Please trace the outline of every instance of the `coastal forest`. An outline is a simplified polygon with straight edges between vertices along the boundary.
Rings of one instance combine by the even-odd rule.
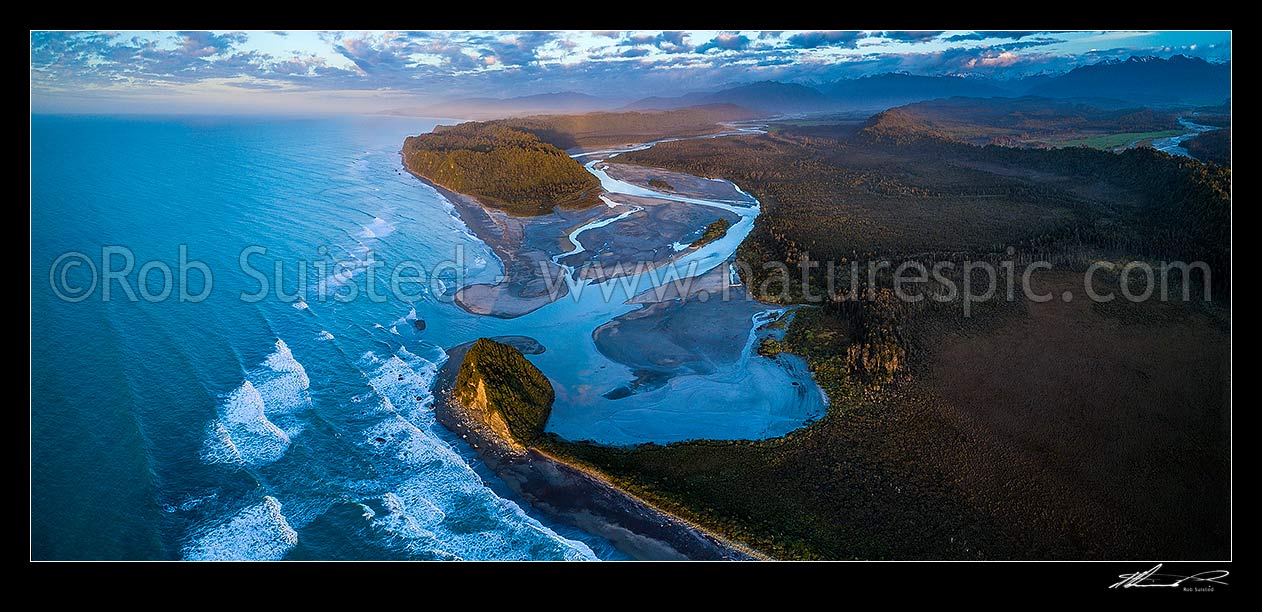
[[[501,125],[471,122],[452,126],[438,126],[430,133],[406,138],[402,153],[404,162],[410,171],[444,188],[476,197],[483,204],[520,216],[536,216],[550,213],[555,207],[582,208],[598,204],[601,191],[599,181],[563,151],[531,134]]]
[[[480,403],[500,418],[516,442],[527,445],[541,436],[550,413],[555,393],[548,379],[514,347],[483,337],[469,347],[460,366],[454,387],[458,400],[467,404]]]
[[[669,111],[601,113],[574,115],[544,115],[435,127],[433,132],[407,138],[401,151],[408,170],[446,189],[476,197],[483,204],[521,217],[549,214],[555,207],[584,208],[600,203],[600,182],[564,151],[575,147],[616,146],[657,138],[697,136],[725,131],[721,122],[749,119],[757,113],[733,105],[720,104]]]
[[[787,325],[783,340],[759,347],[764,358],[785,351],[803,356],[831,403],[822,420],[780,438],[757,441],[697,441],[626,448],[543,438],[550,451],[591,467],[662,507],[782,558],[881,559],[1109,558],[1171,554],[1200,559],[1223,554],[1228,526],[1227,373],[1230,277],[1230,168],[1144,149],[1115,153],[1087,148],[1045,149],[971,145],[903,122],[908,116],[886,114],[856,126],[774,124],[768,134],[666,143],[620,156],[619,161],[734,181],[758,197],[765,208],[738,252],[744,283],[762,301],[802,306],[776,325]],[[1094,261],[1205,261],[1214,280],[1210,302],[1114,302],[991,300],[962,317],[959,300],[909,302],[895,298],[888,268],[855,294],[830,294],[822,270],[812,271],[808,288],[778,282],[762,265],[780,261],[792,266],[809,258],[841,265],[886,260],[1052,262],[1042,281],[1055,291],[1082,291],[1083,269]],[[1120,291],[1119,275],[1099,274],[1093,281],[1098,291]],[[1153,470],[1157,456],[1176,460],[1187,469]],[[1157,484],[1148,487],[1116,474],[1140,471]],[[807,300],[805,291],[826,295],[822,301]],[[1201,276],[1181,281],[1200,288]]]
[[[543,430],[551,386],[523,358],[487,345],[469,352],[488,393],[494,393],[515,436],[559,459],[585,467],[667,511],[782,559],[1101,559],[1125,557],[1222,558],[1228,542],[1229,450],[1230,167],[1138,147],[1117,153],[1089,147],[1000,146],[1014,127],[1010,115],[987,110],[966,121],[928,123],[914,113],[887,111],[864,121],[775,121],[765,133],[669,142],[618,156],[624,162],[732,181],[761,200],[762,212],[736,254],[743,284],[760,301],[794,307],[776,323],[784,337],[759,346],[760,358],[800,355],[829,399],[828,412],[816,422],[779,438],[751,441],[695,441],[620,447],[565,440]],[[1117,272],[1085,277],[1088,265],[1204,261],[1208,270],[1177,279],[1174,288],[1212,286],[1208,301],[990,300],[962,313],[960,296],[942,300],[934,282],[913,289],[928,300],[909,301],[896,297],[891,265],[850,287],[831,284],[824,263],[840,268],[883,261],[1049,263],[1039,282],[1052,296],[1081,292],[1088,279],[1097,291],[1118,293],[1125,282]],[[576,145],[580,129],[563,121],[533,118],[514,127],[498,122],[445,128],[421,148],[429,172],[439,172],[442,158],[486,154],[509,142],[522,149]],[[1146,130],[1168,127],[1172,115],[1121,111],[1075,122],[1048,118],[1049,134],[1095,129]],[[774,274],[777,261],[792,269],[807,261],[821,262],[799,284]],[[713,223],[699,241],[721,237],[728,227]],[[952,281],[973,280],[956,268],[945,276]],[[1019,112],[1038,116],[1027,100]]]

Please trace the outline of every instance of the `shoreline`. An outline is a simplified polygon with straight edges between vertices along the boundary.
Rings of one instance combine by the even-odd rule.
[[[546,250],[528,245],[527,229],[532,220],[550,217],[517,217],[482,204],[476,197],[453,191],[415,172],[403,160],[402,165],[407,172],[436,191],[452,205],[460,219],[474,236],[488,246],[500,261],[504,275],[495,283],[476,283],[457,287],[452,300],[464,310],[472,314],[507,319],[513,319],[530,313],[568,295],[568,287],[564,282],[550,288],[539,271],[541,265],[555,265]],[[549,222],[566,224],[574,222],[559,216]],[[568,232],[559,239],[568,241]]]
[[[602,476],[533,447],[523,447],[500,436],[478,419],[472,411],[453,398],[452,392],[458,371],[471,341],[447,349],[448,359],[440,369],[434,385],[434,408],[438,422],[473,448],[481,460],[515,493],[532,506],[552,518],[609,540],[621,551],[638,560],[762,560],[768,557],[656,508],[622,489]]]
[[[649,504],[582,464],[575,464],[539,448],[524,447],[492,430],[478,415],[483,409],[463,406],[453,398],[452,388],[470,341],[447,349],[448,360],[440,369],[433,387],[436,420],[471,447],[488,469],[497,475],[516,495],[551,518],[611,541],[617,549],[638,560],[758,560],[770,557]],[[455,301],[467,312],[511,319],[550,303],[549,299],[522,312],[506,314],[495,310],[497,299],[507,298],[520,308],[523,298],[520,291],[529,288],[514,268],[526,259],[536,260],[545,249],[539,231],[552,232],[568,224],[586,225],[601,215],[584,220],[559,213],[555,219],[524,220],[482,205],[475,197],[448,190],[403,165],[406,170],[449,200],[471,233],[490,247],[504,265],[505,277],[496,284],[470,285],[458,290]],[[735,186],[679,173],[633,166],[619,169],[634,184],[647,183],[651,175],[664,174],[673,184],[671,191],[686,197],[702,198],[738,205],[757,202]],[[681,215],[683,211],[693,211],[671,221],[683,227],[703,226],[695,216],[726,218],[739,216],[732,211],[716,210],[674,200],[651,203],[625,194],[621,198],[639,202],[639,226],[654,228],[668,222],[655,213]],[[601,242],[618,243],[628,238],[625,226],[606,231]],[[647,300],[647,290],[628,300],[640,303],[640,312],[652,303],[676,300]],[[578,248],[568,229],[552,240]],[[720,266],[704,277],[726,277],[728,266]],[[517,295],[505,295],[504,290],[518,288]],[[464,293],[471,290],[478,294],[469,299]],[[649,237],[632,232],[639,241]]]

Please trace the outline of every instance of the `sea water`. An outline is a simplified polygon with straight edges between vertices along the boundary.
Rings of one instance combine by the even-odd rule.
[[[461,252],[469,283],[498,275],[498,259],[454,217],[450,204],[402,170],[398,152],[404,136],[432,130],[433,120],[389,118],[75,117],[32,117],[31,256],[31,555],[38,559],[588,559],[621,556],[603,541],[546,521],[526,504],[514,501],[468,449],[434,421],[431,387],[445,345],[478,337],[477,319],[430,295],[324,302],[299,292],[297,262],[327,262],[329,287],[362,281],[371,261],[444,261]],[[138,293],[137,270],[150,259],[178,268],[180,250],[213,271],[213,288],[203,301],[129,299],[119,280],[105,302],[101,285],[82,301],[66,301],[55,292],[57,258],[86,256],[102,269],[102,247],[119,247],[133,254],[135,268],[125,281]],[[281,275],[285,296],[247,301],[261,286],[238,263],[247,247],[267,249],[250,260],[270,278],[276,261],[291,267]],[[91,280],[86,265],[77,265],[65,277],[71,285]],[[163,271],[151,268],[145,288],[162,289]],[[416,317],[429,320],[425,337],[409,332]],[[203,278],[194,270],[188,284],[200,292]],[[123,270],[125,257],[115,254],[114,269]]]
[[[449,202],[404,170],[398,152],[405,137],[433,129],[434,120],[390,117],[291,118],[231,117],[39,117],[32,117],[31,316],[32,556],[45,559],[624,559],[607,541],[552,522],[512,495],[464,443],[435,422],[432,387],[447,347],[490,335],[530,335],[548,350],[531,357],[558,389],[549,430],[568,438],[616,444],[771,437],[784,434],[821,415],[826,402],[801,362],[752,358],[752,339],[739,362],[705,375],[679,376],[663,388],[614,400],[604,395],[634,377],[628,367],[607,360],[592,343],[592,330],[637,307],[624,300],[652,285],[589,287],[515,320],[473,315],[451,302],[461,285],[493,281],[504,272],[498,257],[463,225]],[[741,217],[724,238],[679,256],[675,274],[699,274],[726,263],[757,217],[758,202],[738,189],[740,200],[713,202],[659,194],[736,213]],[[588,163],[610,193],[653,194],[613,178]],[[730,322],[750,332],[776,310]],[[392,270],[424,278],[396,290]]]

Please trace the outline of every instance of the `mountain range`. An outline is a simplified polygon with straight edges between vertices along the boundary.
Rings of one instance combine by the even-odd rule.
[[[1087,101],[1098,108],[1219,104],[1231,97],[1231,65],[1176,54],[1168,59],[1152,57],[1131,57],[1125,60],[1107,60],[1054,75],[1037,75],[1011,80],[997,80],[975,76],[922,76],[903,73],[886,73],[810,85],[772,81],[764,81],[678,95],[645,97],[631,102],[575,92],[564,92],[505,98],[463,98],[418,108],[397,109],[389,113],[477,119],[551,113],[576,113],[613,110],[632,111],[667,110],[710,104],[733,104],[770,115],[852,110],[877,111],[914,102],[961,96],[974,98],[1036,96]]]

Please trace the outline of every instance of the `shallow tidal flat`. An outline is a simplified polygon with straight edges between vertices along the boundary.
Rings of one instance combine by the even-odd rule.
[[[751,205],[755,203],[754,199],[729,181],[704,178],[684,173],[632,164],[616,163],[608,163],[601,166],[609,177],[648,189],[659,188],[650,181],[660,181],[669,186],[668,192],[676,196],[737,204]]]
[[[571,231],[585,224],[616,216],[617,212],[605,206],[576,210],[557,208],[547,215],[532,217],[519,217],[482,205],[473,197],[453,192],[429,183],[451,201],[470,231],[489,246],[504,264],[504,276],[496,283],[477,283],[460,288],[453,297],[456,303],[470,313],[505,318],[516,318],[534,311],[567,294],[568,288],[563,281],[552,288],[548,276],[555,279],[564,271],[551,259],[573,247],[568,238]]]
[[[756,355],[755,344],[769,332],[764,327],[784,310],[752,300],[731,276],[731,256],[759,213],[758,201],[731,182],[608,161],[617,152],[593,152],[577,158],[602,183],[604,204],[579,210],[557,209],[546,215],[519,218],[485,206],[470,197],[444,191],[473,233],[489,245],[504,263],[505,276],[497,282],[471,285],[458,290],[455,301],[467,312],[503,319],[496,332],[537,337],[549,350],[530,358],[553,383],[556,397],[546,429],[566,439],[620,445],[700,439],[759,439],[783,435],[824,414],[827,401],[802,360],[790,354],[767,358]],[[692,246],[709,225],[720,219],[730,222],[727,235],[703,246]],[[563,275],[570,274],[579,285],[568,285]]]
[[[739,215],[703,205],[664,199],[619,194],[612,198],[624,207],[630,207],[629,214],[616,222],[586,230],[582,234],[583,250],[558,258],[560,263],[573,268],[578,278],[589,279],[599,282],[617,277],[640,273],[659,267],[671,261],[691,244],[706,225],[721,218],[733,223],[740,219]]]

